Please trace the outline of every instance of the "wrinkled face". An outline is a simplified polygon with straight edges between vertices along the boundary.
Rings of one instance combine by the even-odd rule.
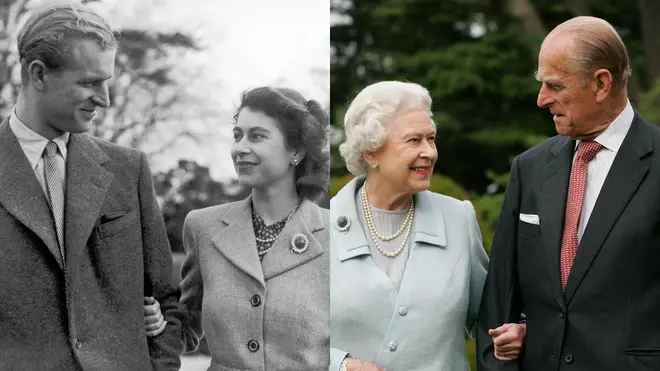
[[[252,188],[260,188],[265,187],[286,177],[294,177],[294,168],[290,163],[296,152],[288,148],[285,137],[281,131],[276,119],[246,107],[239,112],[236,124],[233,129],[234,141],[231,151],[232,157],[239,181],[242,185]]]
[[[71,41],[71,53],[68,65],[64,70],[46,73],[44,77],[44,90],[39,103],[42,117],[46,126],[45,132],[67,132],[78,133],[88,131],[97,112],[97,107],[106,108],[110,105],[107,82],[113,75],[116,50],[112,48],[102,50],[94,40],[85,39]]]
[[[567,36],[558,36],[544,42],[539,55],[537,77],[542,83],[538,96],[537,105],[541,108],[548,108],[553,116],[554,123],[558,134],[578,139],[588,136],[598,126],[596,122],[600,109],[596,101],[596,96],[590,83],[585,84],[584,79],[571,73],[570,69],[571,57],[571,51],[574,47],[572,41],[567,40]]]
[[[386,125],[387,135],[382,147],[372,154],[379,165],[377,169],[379,181],[386,181],[394,192],[413,193],[427,190],[430,185],[430,178],[438,155],[435,145],[435,139],[436,131],[435,126],[428,112],[424,110],[414,110],[398,116]]]

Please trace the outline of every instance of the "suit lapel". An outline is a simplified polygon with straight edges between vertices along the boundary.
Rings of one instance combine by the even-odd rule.
[[[323,254],[323,249],[320,243],[315,236],[315,233],[324,229],[328,222],[324,223],[320,208],[308,200],[304,200],[299,209],[289,222],[285,226],[281,233],[273,243],[272,249],[266,255],[263,261],[263,268],[264,276],[266,280],[283,273],[308,262],[318,257]],[[308,246],[305,252],[300,253],[296,253],[291,250],[291,243],[294,237],[299,234],[304,235],[308,241]]]
[[[358,177],[353,179],[337,193],[331,202],[330,213],[330,221],[333,225],[332,235],[333,239],[333,248],[336,252],[339,260],[343,261],[360,256],[371,255],[367,235],[362,227],[358,216],[355,198],[357,190],[365,181],[365,177]],[[338,230],[337,223],[340,217],[346,217],[350,223],[348,230],[343,232]]]
[[[212,240],[215,247],[230,261],[239,269],[253,278],[265,287],[265,282],[263,273],[258,255],[251,214],[251,197],[249,197],[237,203],[221,218],[221,229]]]
[[[71,134],[68,145],[68,151],[66,169],[67,183],[65,207],[65,238],[64,242],[67,260],[75,263],[86,245],[93,228],[99,216],[106,193],[112,182],[113,175],[102,166],[109,158],[87,134]]]
[[[552,157],[549,163],[543,168],[541,198],[539,216],[541,223],[541,236],[546,256],[546,260],[549,270],[550,283],[554,295],[560,306],[564,307],[563,293],[561,288],[559,260],[560,261],[561,240],[567,196],[575,142],[567,137],[562,137],[551,150]]]
[[[56,260],[59,266],[63,267],[57,240],[54,223],[47,200],[31,166],[19,144],[9,125],[9,119],[5,119],[0,125],[0,159],[0,186],[0,204],[19,221],[38,236],[44,243],[50,253]]]
[[[606,178],[584,232],[567,283],[565,295],[567,305],[574,295],[577,288],[614,225],[643,180],[649,168],[651,156],[647,156],[653,152],[650,129],[636,113],[631,126],[617,154]]]

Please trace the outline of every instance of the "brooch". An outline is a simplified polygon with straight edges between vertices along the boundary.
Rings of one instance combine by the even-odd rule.
[[[291,244],[291,251],[295,253],[300,254],[306,251],[309,245],[309,241],[307,237],[304,234],[298,233],[292,237]]]
[[[351,223],[349,219],[344,215],[340,215],[336,220],[335,225],[337,229],[341,232],[346,232],[349,230]]]

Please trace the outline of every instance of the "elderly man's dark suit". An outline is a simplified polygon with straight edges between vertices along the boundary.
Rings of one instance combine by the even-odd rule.
[[[6,118],[0,125],[0,370],[113,370],[176,370],[180,367],[179,355],[182,349],[181,334],[181,313],[178,304],[179,290],[172,284],[171,255],[164,224],[156,201],[149,169],[144,155],[139,151],[120,147],[84,134],[70,134],[66,168],[65,233],[65,266],[60,256],[54,224],[46,197]],[[152,341],[145,334],[143,296],[154,296],[161,303],[163,314],[169,323],[164,333]]]
[[[478,336],[478,371],[511,370],[538,371],[574,370],[579,371],[660,371],[660,129],[645,122],[636,112],[631,126],[610,168],[584,232],[564,292],[560,280],[560,254],[563,223],[573,156],[576,142],[568,137],[558,136],[549,139],[522,154],[513,161],[510,178],[492,247],[490,267],[483,295]],[[492,340],[486,331],[507,322],[518,322],[521,311],[527,314],[527,335],[524,354],[518,361],[508,362],[494,360]],[[539,224],[525,222],[520,214],[538,215]]]

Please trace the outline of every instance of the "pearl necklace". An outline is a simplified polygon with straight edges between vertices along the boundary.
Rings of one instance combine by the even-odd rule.
[[[393,258],[401,254],[407,245],[407,243],[412,227],[415,207],[413,198],[410,203],[409,209],[403,224],[399,230],[393,236],[384,237],[379,234],[376,228],[371,211],[366,190],[366,181],[362,188],[361,193],[362,205],[369,232],[376,247],[379,252],[389,258]],[[382,249],[378,240],[388,241],[397,238],[405,229],[405,234],[400,248],[392,252],[389,252]]]
[[[271,243],[275,241],[279,236],[283,230],[285,228],[283,227],[282,229],[275,237],[266,239],[262,239],[255,236],[256,241],[262,243]],[[285,225],[286,227],[286,225],[291,219],[301,204],[299,202],[289,214],[285,220],[284,226]],[[257,253],[261,256],[264,255],[271,249],[272,245],[270,247]]]

